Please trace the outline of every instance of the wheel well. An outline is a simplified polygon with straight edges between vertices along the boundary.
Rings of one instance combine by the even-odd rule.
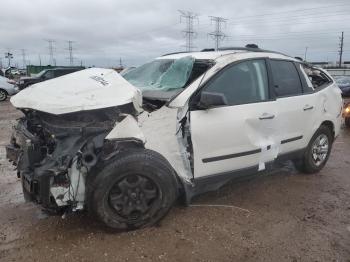
[[[4,91],[8,96],[8,92],[4,89],[0,88],[0,91]]]
[[[330,121],[327,120],[327,121],[322,122],[321,127],[322,125],[327,127],[332,132],[333,136],[333,139],[335,135],[334,128],[334,124]]]

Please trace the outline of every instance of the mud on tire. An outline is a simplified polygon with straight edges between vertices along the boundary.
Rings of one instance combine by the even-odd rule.
[[[6,100],[8,95],[6,91],[2,89],[0,89],[0,102],[5,101]]]
[[[97,171],[92,180],[88,181],[87,186],[87,202],[89,211],[93,213],[99,220],[109,227],[116,229],[129,230],[153,225],[161,219],[169,211],[177,197],[178,193],[178,188],[176,174],[166,159],[159,154],[153,151],[145,149],[132,149],[120,153],[111,161]]]
[[[323,168],[327,162],[331,151],[333,140],[333,136],[332,132],[328,126],[321,125],[315,133],[311,139],[301,159],[294,160],[295,167],[301,172],[310,174],[319,172]],[[320,138],[327,140],[327,151],[323,159],[319,161],[315,160],[314,154],[315,152],[315,146]]]

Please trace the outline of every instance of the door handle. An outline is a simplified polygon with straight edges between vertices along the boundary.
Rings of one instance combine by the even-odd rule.
[[[313,106],[309,105],[305,105],[303,109],[304,111],[311,110],[314,108]]]
[[[275,116],[275,115],[267,113],[263,113],[259,118],[261,120],[273,119]]]

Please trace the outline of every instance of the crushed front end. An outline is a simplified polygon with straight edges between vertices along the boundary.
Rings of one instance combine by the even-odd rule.
[[[116,124],[125,118],[125,113],[133,114],[133,106],[130,104],[122,106],[58,115],[27,109],[22,110],[25,116],[19,119],[12,136],[10,145],[7,146],[7,157],[16,167],[18,176],[21,180],[25,199],[41,204],[46,209],[56,212],[63,211],[69,208],[75,210],[83,209],[84,204],[86,179],[89,172],[98,162],[103,160],[107,155],[116,150],[115,144],[104,139]]]

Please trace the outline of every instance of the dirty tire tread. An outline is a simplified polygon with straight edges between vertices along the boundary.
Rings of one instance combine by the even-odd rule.
[[[1,102],[6,100],[8,95],[6,91],[7,90],[0,89],[0,92],[3,93],[4,97],[3,99],[0,99],[0,103]]]
[[[95,170],[95,174],[91,174],[91,179],[87,181],[87,198],[88,210],[101,221],[110,228],[122,230],[130,230],[150,226],[156,224],[159,220],[165,216],[172,206],[178,195],[178,186],[175,172],[165,158],[158,153],[147,149],[131,149],[121,152],[115,156],[113,160],[108,162],[97,170]],[[140,173],[144,172],[145,176],[150,176],[152,180],[156,179],[161,192],[161,198],[157,199],[161,204],[157,206],[153,216],[139,223],[129,223],[121,218],[108,206],[107,201],[108,194],[111,186],[126,174],[133,171]]]
[[[322,124],[312,137],[302,158],[294,161],[295,166],[297,170],[303,173],[310,174],[318,173],[324,167],[327,162],[330,155],[334,138],[333,137],[332,130],[328,129],[330,128]],[[311,157],[311,153],[310,153],[312,145],[315,139],[322,133],[326,135],[328,137],[329,143],[329,150],[326,158],[324,162],[319,166],[314,165],[312,160]]]

